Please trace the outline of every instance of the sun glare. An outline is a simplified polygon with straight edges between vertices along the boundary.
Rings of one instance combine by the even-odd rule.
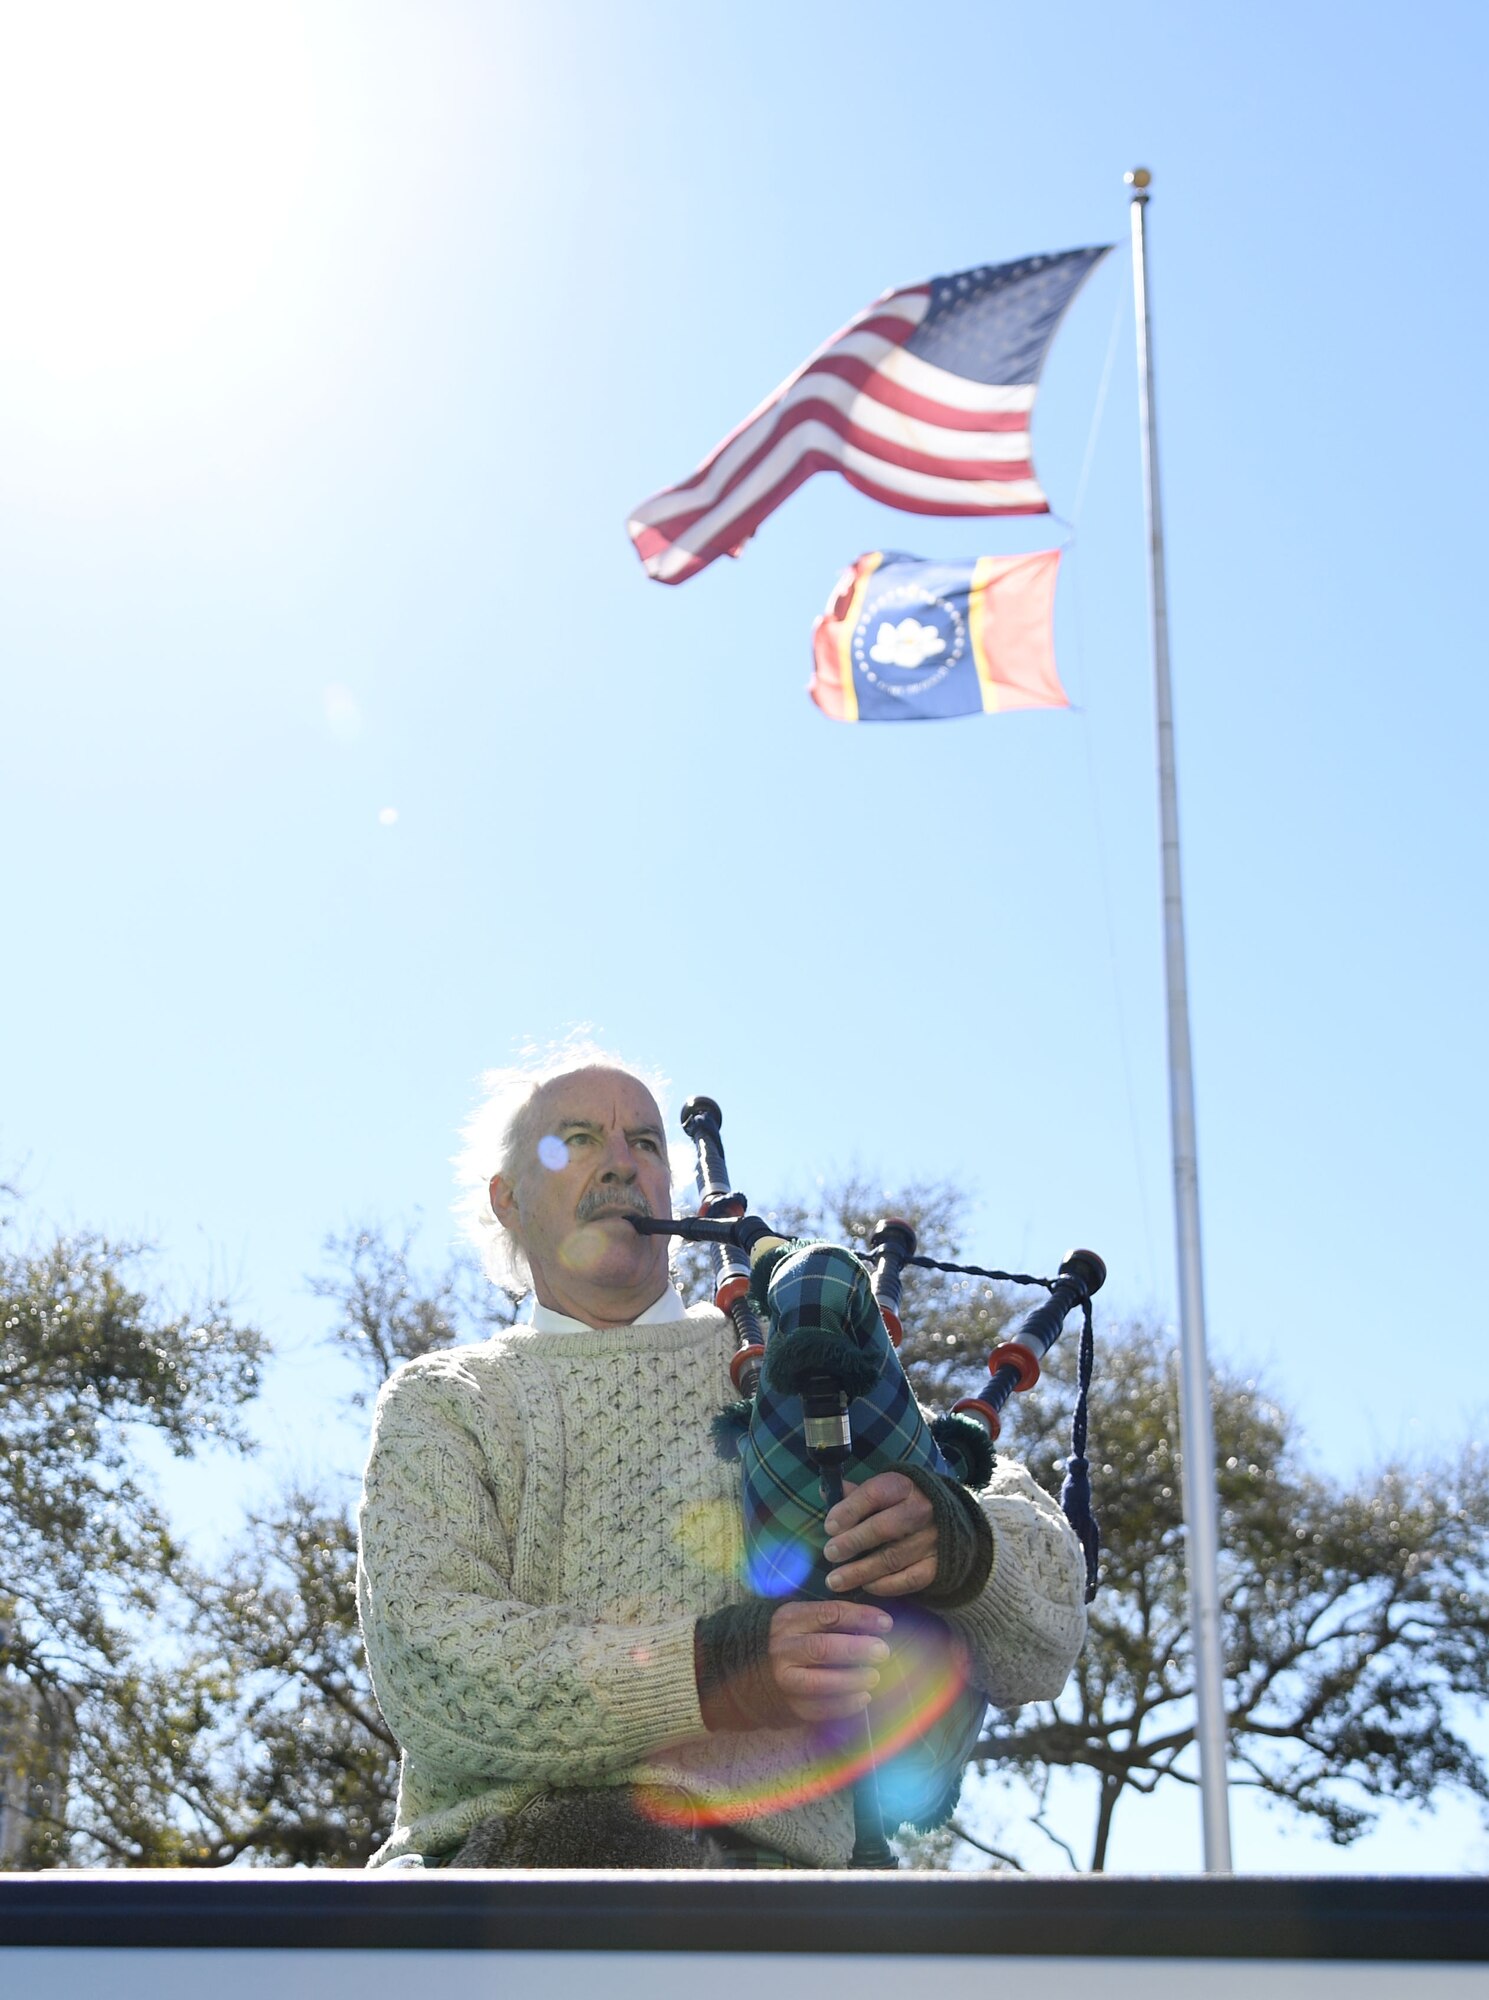
[[[0,33],[0,253],[6,272],[7,301],[0,345],[15,360],[67,379],[174,356],[190,348],[209,327],[242,309],[263,288],[291,224],[310,163],[313,117],[309,54],[299,9],[267,0],[236,6],[193,0],[102,0],[102,5],[47,1],[6,8]]]

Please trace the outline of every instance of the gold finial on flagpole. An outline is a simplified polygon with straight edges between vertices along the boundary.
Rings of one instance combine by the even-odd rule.
[[[1129,186],[1139,191],[1146,191],[1151,184],[1152,176],[1149,170],[1144,167],[1139,167],[1127,171],[1124,175],[1124,183]]]

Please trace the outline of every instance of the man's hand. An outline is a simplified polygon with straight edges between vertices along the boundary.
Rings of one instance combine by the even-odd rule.
[[[826,1581],[835,1592],[865,1591],[872,1596],[906,1596],[932,1588],[937,1580],[938,1541],[931,1502],[909,1478],[898,1472],[885,1472],[846,1488],[844,1499],[827,1514],[825,1525],[830,1538],[823,1551],[828,1561],[839,1566],[831,1570]]]
[[[893,1623],[889,1614],[873,1606],[830,1601],[790,1601],[779,1606],[770,1620],[769,1663],[776,1688],[797,1720],[810,1723],[841,1719],[866,1709],[879,1679],[878,1666],[890,1656],[886,1639]]]

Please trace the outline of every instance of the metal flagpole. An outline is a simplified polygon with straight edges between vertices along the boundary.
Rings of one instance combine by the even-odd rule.
[[[1218,1575],[1218,1527],[1209,1368],[1207,1364],[1198,1193],[1197,1145],[1188,1005],[1164,561],[1144,222],[1152,175],[1141,167],[1126,173],[1130,198],[1142,445],[1150,555],[1150,594],[1155,674],[1172,1146],[1180,1307],[1180,1407],[1187,1564],[1195,1674],[1205,1870],[1228,1875],[1231,1859],[1227,1785],[1227,1737]]]

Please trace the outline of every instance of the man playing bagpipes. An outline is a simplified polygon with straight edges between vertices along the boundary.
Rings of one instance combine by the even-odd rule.
[[[772,1424],[789,1400],[763,1384],[736,1457],[717,1448],[735,1340],[729,1319],[711,1304],[686,1308],[669,1281],[666,1237],[638,1234],[627,1216],[671,1216],[671,1179],[661,1113],[647,1084],[620,1066],[594,1061],[489,1078],[493,1091],[466,1134],[472,1218],[498,1282],[531,1281],[533,1320],[478,1344],[425,1354],[396,1371],[379,1399],[361,1509],[360,1611],[377,1698],[403,1752],[396,1829],[372,1865],[643,1867],[773,1865],[846,1867],[855,1848],[854,1786],[878,1748],[889,1827],[946,1816],[985,1700],[1004,1708],[1059,1693],[1085,1634],[1083,1552],[1056,1505],[1020,1467],[1002,1459],[976,1501],[940,1465],[892,1355],[857,1260],[823,1246],[766,1245],[755,1278],[778,1337],[798,1329],[807,1292],[825,1285],[842,1291],[813,1322],[860,1351],[870,1417],[882,1434],[869,1477],[851,1467],[846,1495],[804,1543],[789,1515],[814,1503]]]

